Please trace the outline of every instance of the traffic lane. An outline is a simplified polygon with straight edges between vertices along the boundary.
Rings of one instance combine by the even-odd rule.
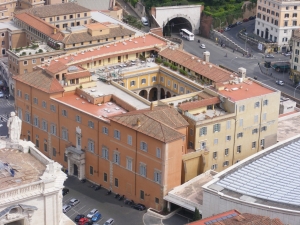
[[[89,187],[92,184],[88,182],[82,184],[76,177],[70,176],[65,182],[65,186],[71,191],[64,197],[67,203],[71,198],[77,198],[82,202],[75,206],[74,212],[69,214],[71,215],[73,220],[77,214],[73,213],[75,212],[79,214],[87,214],[90,210],[94,208],[98,209],[102,216],[103,222],[110,218],[114,218],[116,224],[132,225],[133,224],[142,224],[142,218],[145,212],[146,211],[139,211],[134,209],[129,206],[124,204],[124,201],[118,201],[113,193],[110,195],[106,195],[107,190],[103,188],[97,191]],[[79,210],[80,207],[76,207],[82,204],[84,207],[83,209]]]

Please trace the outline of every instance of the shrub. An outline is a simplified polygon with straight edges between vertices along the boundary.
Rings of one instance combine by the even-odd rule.
[[[26,52],[22,52],[21,55],[26,55]]]
[[[163,64],[164,66],[169,67],[170,65],[170,63],[166,61],[164,61]]]
[[[185,70],[181,69],[178,71],[182,74],[186,76],[187,74],[187,72]]]
[[[155,62],[159,64],[162,63],[162,59],[161,58],[157,58],[156,57]]]
[[[174,65],[171,65],[170,67],[172,70],[177,71],[178,67]]]
[[[38,50],[39,53],[43,53],[43,50],[41,49]]]

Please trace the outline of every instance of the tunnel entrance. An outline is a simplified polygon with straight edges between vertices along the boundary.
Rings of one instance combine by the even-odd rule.
[[[186,18],[180,17],[176,17],[166,22],[168,23],[164,25],[164,36],[171,36],[171,34],[175,36],[179,36],[180,30],[182,29],[186,29],[193,33],[193,29],[191,24]]]

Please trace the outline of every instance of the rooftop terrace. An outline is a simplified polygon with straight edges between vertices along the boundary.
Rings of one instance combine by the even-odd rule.
[[[48,52],[48,53],[51,52],[57,51],[46,44],[47,43],[35,42],[37,43],[32,43],[28,46],[18,48],[10,50],[13,53],[20,57],[21,56],[26,56],[31,55],[40,54]]]
[[[40,176],[42,176],[46,168],[40,161],[30,154],[22,152],[18,150],[6,148],[2,148],[0,151],[0,191],[6,189],[17,187],[21,185],[29,184],[36,181],[40,181]],[[10,169],[13,169],[14,173],[14,176],[11,175]]]

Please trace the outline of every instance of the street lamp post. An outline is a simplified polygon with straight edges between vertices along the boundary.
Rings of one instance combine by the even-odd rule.
[[[295,94],[296,90],[300,85],[300,83],[295,87],[294,92],[294,97],[295,99]]]

